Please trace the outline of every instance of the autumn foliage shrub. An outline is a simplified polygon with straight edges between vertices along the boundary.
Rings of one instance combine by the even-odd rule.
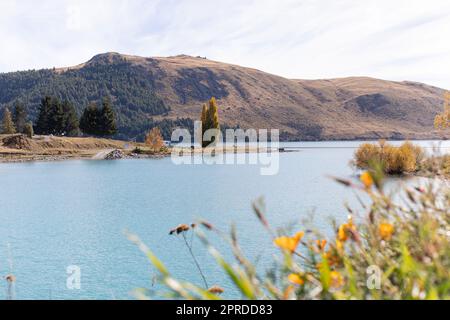
[[[360,146],[355,153],[355,165],[361,169],[368,169],[374,163],[380,163],[383,168],[385,173],[390,174],[400,174],[416,172],[419,168],[421,163],[425,157],[425,152],[421,147],[416,146],[409,142],[405,142],[401,146],[397,147],[387,143],[385,141],[381,141],[377,144],[371,143],[365,143]]]

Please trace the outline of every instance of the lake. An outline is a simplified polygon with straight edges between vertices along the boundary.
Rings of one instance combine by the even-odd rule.
[[[281,144],[288,147],[302,147],[299,152],[281,153],[279,174],[272,176],[262,176],[257,165],[174,165],[170,158],[158,160],[78,161],[7,164],[0,164],[0,275],[14,274],[17,278],[15,293],[16,299],[130,299],[132,289],[139,287],[151,288],[154,271],[139,250],[126,239],[124,229],[136,234],[161,258],[176,277],[201,284],[201,280],[180,238],[169,236],[169,230],[181,223],[190,223],[201,217],[227,232],[232,223],[236,223],[241,245],[250,258],[258,260],[260,266],[264,266],[274,252],[268,236],[258,222],[251,210],[252,201],[262,196],[266,199],[267,218],[275,227],[286,227],[313,215],[316,227],[329,233],[329,217],[340,222],[346,220],[345,201],[360,210],[352,192],[332,181],[327,175],[354,178],[355,171],[348,165],[359,142],[306,142]],[[225,288],[225,298],[239,298],[230,283],[198,242],[194,242],[194,248],[211,285],[216,284]],[[72,265],[79,266],[81,271],[81,290],[69,290],[66,286],[66,268]],[[2,279],[0,286],[0,298],[4,298],[7,283]],[[223,250],[224,244],[215,239],[214,244]],[[424,146],[430,147],[432,142],[419,142]],[[450,146],[445,142],[446,151]]]

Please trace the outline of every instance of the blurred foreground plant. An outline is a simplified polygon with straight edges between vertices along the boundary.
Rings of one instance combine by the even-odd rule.
[[[348,188],[364,192],[370,200],[367,204],[361,201],[365,214],[356,221],[354,211],[348,207],[349,217],[347,222],[335,228],[334,235],[327,238],[316,232],[300,231],[292,235],[275,234],[266,217],[264,203],[260,200],[254,204],[254,211],[272,239],[274,247],[280,249],[280,258],[275,259],[275,267],[266,273],[259,273],[240,248],[235,230],[228,236],[207,222],[199,223],[195,233],[245,299],[450,299],[450,190],[447,183],[430,183],[427,188],[404,188],[405,198],[398,203],[384,191],[382,168],[378,167],[362,174],[359,183],[348,180],[333,178]],[[129,236],[146,255],[158,271],[158,280],[168,291],[156,295],[178,299],[219,299],[223,289],[216,287],[207,291],[191,283],[176,280],[159,259],[136,236]],[[222,254],[212,246],[206,233],[220,236],[229,244],[235,260],[233,264],[225,260]],[[148,298],[148,291],[138,292],[138,298]]]

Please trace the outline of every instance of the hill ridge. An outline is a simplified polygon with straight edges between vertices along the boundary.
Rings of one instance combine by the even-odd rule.
[[[199,118],[202,104],[212,96],[217,98],[220,106],[219,115],[225,127],[260,128],[277,128],[281,130],[283,139],[291,140],[407,138],[412,139],[440,138],[442,134],[433,130],[434,116],[441,111],[444,89],[416,82],[382,80],[370,77],[352,77],[313,80],[289,79],[252,68],[186,55],[166,57],[145,57],[109,52],[96,55],[86,62],[76,66],[62,68],[35,70],[0,74],[0,110],[20,99],[28,106],[31,118],[35,118],[40,99],[46,93],[73,101],[79,113],[91,101],[99,100],[104,95],[112,96],[119,120],[119,138],[130,139],[142,139],[144,131],[155,125],[162,126],[167,139],[175,126],[192,126],[192,121]]]

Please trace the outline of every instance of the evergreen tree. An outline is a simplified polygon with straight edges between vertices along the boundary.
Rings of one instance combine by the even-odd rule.
[[[99,117],[98,132],[97,134],[100,136],[111,136],[117,133],[116,117],[111,105],[111,101],[108,97],[103,100],[102,107]]]
[[[46,134],[58,135],[62,135],[64,132],[65,122],[65,118],[63,108],[61,103],[59,99],[52,97],[50,102],[50,106],[48,116],[48,133]]]
[[[62,107],[64,116],[64,134],[70,137],[77,136],[79,135],[79,122],[76,111],[73,104],[66,100],[62,103]]]
[[[52,98],[50,96],[46,96],[41,100],[41,104],[40,104],[38,117],[35,126],[35,130],[37,134],[41,134],[44,135],[49,133],[49,113],[50,111]]]
[[[3,116],[2,125],[2,133],[5,134],[12,134],[16,133],[16,131],[12,117],[11,113],[8,108],[5,108]]]
[[[99,119],[98,115],[99,115],[98,109],[95,103],[90,103],[85,109],[83,112],[82,117],[81,115],[79,126],[83,133],[89,135],[97,135],[99,131],[97,131]]]
[[[24,128],[26,124],[27,116],[24,106],[20,102],[16,102],[13,117],[13,119],[15,126],[17,132],[22,133],[24,132]]]

